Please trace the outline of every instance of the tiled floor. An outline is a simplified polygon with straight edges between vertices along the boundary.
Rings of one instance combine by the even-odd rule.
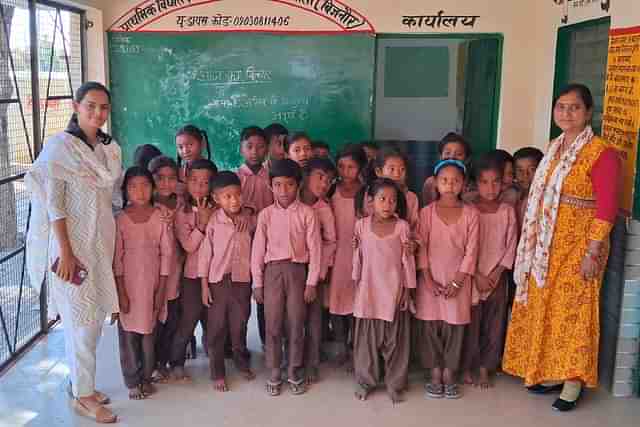
[[[393,406],[384,392],[375,392],[367,402],[359,402],[353,396],[353,379],[344,373],[323,365],[321,382],[304,396],[291,396],[286,391],[278,398],[268,397],[264,391],[266,374],[255,331],[250,334],[250,348],[254,353],[253,363],[258,372],[258,379],[252,383],[245,383],[231,369],[230,376],[231,391],[225,394],[213,393],[207,378],[207,360],[199,353],[200,358],[188,362],[189,371],[197,378],[193,385],[162,385],[159,393],[146,401],[129,401],[120,374],[115,326],[107,326],[99,350],[97,388],[113,397],[112,409],[120,415],[120,426],[207,426],[224,427],[303,425],[307,427],[351,426],[434,426],[527,426],[546,427],[576,425],[581,427],[600,426],[640,426],[640,399],[614,399],[604,391],[589,392],[578,409],[570,414],[559,414],[550,409],[553,397],[534,397],[524,392],[518,380],[508,377],[500,377],[494,390],[482,391],[468,387],[464,388],[465,395],[460,401],[424,400],[419,373],[412,375],[411,388],[404,403]],[[64,347],[62,331],[56,328],[0,379],[0,426],[94,426],[93,422],[75,416],[69,406],[63,384],[68,371],[64,361]]]

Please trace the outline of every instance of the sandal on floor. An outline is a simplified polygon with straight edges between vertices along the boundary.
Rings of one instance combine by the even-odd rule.
[[[107,405],[111,403],[109,396],[99,391],[95,390],[94,393],[94,398],[95,396],[97,402],[102,405]],[[75,400],[75,396],[73,394],[72,387],[72,383],[69,381],[67,384],[67,392],[69,397]]]
[[[78,399],[72,399],[72,406],[76,413],[82,416],[92,419],[96,422],[102,424],[109,424],[116,423],[118,420],[117,416],[104,406],[98,406],[93,412],[89,407],[84,404]]]
[[[296,380],[288,379],[288,383],[290,392],[294,395],[300,395],[305,393],[306,389],[304,385],[305,381],[302,379]]]
[[[444,386],[441,384],[427,383],[425,385],[426,397],[437,399],[443,398],[444,396]]]
[[[458,399],[462,396],[460,392],[458,384],[446,384],[448,385],[444,385],[444,397],[447,399]]]
[[[356,386],[355,396],[358,400],[363,401],[367,400],[368,396],[371,392],[372,391],[370,386],[366,384],[358,382]]]
[[[270,381],[269,379],[266,384],[266,389],[268,394],[273,397],[280,396],[281,392],[282,381],[276,382]]]

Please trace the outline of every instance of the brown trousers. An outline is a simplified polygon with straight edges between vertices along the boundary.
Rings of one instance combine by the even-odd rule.
[[[304,301],[304,292],[306,284],[307,270],[306,264],[295,263],[288,261],[278,261],[267,264],[264,274],[264,297],[266,332],[266,366],[271,369],[280,368],[282,359],[282,345],[286,326],[286,334],[288,341],[288,359],[290,367],[297,368],[303,366],[304,356],[304,329],[306,313],[306,305]]]
[[[234,363],[239,371],[245,371],[249,369],[249,359],[246,345],[247,325],[251,310],[251,285],[247,283],[235,283],[231,281],[231,277],[228,273],[219,284],[209,284],[209,289],[213,302],[207,310],[208,315],[207,322],[207,333],[210,363],[211,379],[216,380],[225,378],[225,345],[226,339],[230,335]]]
[[[180,299],[176,298],[167,302],[167,318],[165,323],[158,322],[156,326],[155,333],[156,338],[155,343],[156,366],[165,368],[170,359],[172,349],[173,341],[179,325],[180,313],[181,309],[180,304]]]
[[[462,364],[462,369],[471,370],[481,367],[486,368],[491,371],[495,371],[500,364],[502,354],[507,304],[507,275],[504,275],[488,299],[471,308],[471,322],[466,329],[464,345],[464,354]]]
[[[424,369],[440,368],[447,368],[454,371],[458,370],[460,365],[466,325],[452,325],[440,320],[435,321],[422,321],[421,330],[421,337],[419,341],[420,353],[422,365]]]
[[[356,381],[360,384],[373,388],[382,382],[382,369],[380,362],[380,355],[384,362],[384,383],[389,391],[404,391],[408,385],[408,376],[411,334],[410,333],[410,314],[406,311],[402,312],[398,311],[393,322],[375,319],[367,319],[355,318],[354,333],[354,364]]]
[[[320,349],[323,338],[323,304],[325,284],[319,283],[317,287],[317,296],[313,303],[307,305],[307,316],[305,324],[305,368],[318,368],[320,364]]]
[[[205,307],[202,303],[201,292],[201,283],[200,279],[193,279],[183,278],[182,282],[180,303],[181,311],[181,315],[172,345],[170,360],[170,366],[184,366],[186,355],[186,347],[192,338],[198,320],[202,319],[206,319],[206,314]]]
[[[130,389],[134,388],[143,383],[150,383],[155,366],[155,338],[153,333],[149,334],[142,334],[126,331],[122,328],[122,324],[118,322],[119,349],[121,366],[123,376],[126,387]]]

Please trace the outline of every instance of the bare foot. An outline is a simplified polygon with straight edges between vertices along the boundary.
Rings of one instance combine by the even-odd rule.
[[[318,378],[318,369],[319,368],[315,367],[314,368],[310,368],[307,370],[306,377],[306,383],[307,385],[311,385],[317,382]]]
[[[130,400],[141,400],[145,399],[145,395],[143,391],[142,390],[142,385],[138,385],[138,386],[131,388],[127,389],[129,390],[128,395]]]
[[[221,378],[223,379],[214,380],[213,385],[214,390],[218,391],[219,392],[226,392],[229,390],[227,386],[225,378]]]
[[[466,370],[463,375],[463,380],[464,384],[469,385],[475,384],[473,376],[471,372],[472,371]]]
[[[157,391],[156,387],[151,383],[150,382],[146,382],[142,384],[141,389],[141,390],[145,396],[145,397],[150,396],[156,393]]]
[[[403,402],[404,400],[403,394],[399,391],[395,390],[388,390],[388,393],[391,400],[394,405]]]
[[[480,373],[478,381],[478,385],[483,389],[488,389],[492,387],[492,385],[490,381],[488,369],[481,367],[480,369]]]
[[[247,369],[239,372],[241,372],[241,374],[245,380],[250,381],[254,380],[256,377],[255,373],[250,369]]]

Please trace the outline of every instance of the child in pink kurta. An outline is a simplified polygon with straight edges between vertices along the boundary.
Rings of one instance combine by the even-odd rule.
[[[335,219],[332,209],[326,199],[329,190],[336,173],[336,169],[331,160],[324,158],[312,158],[307,164],[303,171],[303,182],[300,194],[300,200],[305,204],[312,207],[316,214],[320,227],[320,231],[322,238],[321,263],[317,291],[317,296],[314,302],[307,307],[307,316],[305,328],[305,363],[307,383],[312,384],[317,381],[319,371],[324,315],[323,311],[324,297],[327,286],[327,280],[330,268],[334,265],[337,238],[336,233]]]
[[[125,210],[116,218],[116,239],[114,261],[114,269],[120,302],[119,327],[120,360],[125,383],[131,399],[141,399],[155,391],[151,383],[155,362],[154,350],[155,345],[153,332],[166,303],[165,290],[173,249],[173,235],[162,219],[160,210],[153,207],[151,203],[152,191],[154,184],[151,173],[139,167],[132,167],[125,172],[123,198],[125,202]]]
[[[427,395],[436,398],[440,397],[455,398],[461,397],[454,376],[460,362],[465,326],[471,321],[471,278],[476,270],[478,251],[479,214],[475,207],[462,203],[460,197],[464,185],[466,169],[463,163],[455,160],[443,160],[436,167],[436,179],[440,199],[421,210],[418,233],[421,244],[419,250],[418,267],[421,271],[416,298],[416,318],[422,321],[422,336],[419,341],[421,359],[425,369],[431,369],[431,382],[427,384]]]
[[[356,284],[356,293],[354,307],[354,366],[358,389],[355,396],[364,401],[369,392],[383,381],[379,359],[381,354],[384,361],[384,383],[393,402],[401,401],[401,392],[407,388],[410,339],[410,317],[408,311],[411,298],[409,291],[417,286],[414,254],[406,253],[404,248],[411,238],[410,226],[406,221],[397,217],[406,215],[406,202],[399,203],[396,198],[402,197],[401,190],[390,179],[378,179],[372,185],[371,193],[375,212],[356,223],[354,236],[358,247],[353,256],[353,278]]]
[[[507,272],[512,268],[515,256],[517,241],[517,220],[513,206],[500,200],[501,188],[503,188],[503,166],[490,155],[485,155],[476,166],[476,178],[478,190],[478,199],[475,205],[480,212],[479,227],[479,248],[478,265],[473,280],[471,322],[466,332],[464,356],[465,382],[479,384],[483,389],[490,387],[489,374],[498,367],[501,357],[507,306]],[[479,380],[475,381],[472,374],[475,368],[479,369]]]
[[[204,238],[207,224],[214,211],[214,206],[210,196],[210,189],[211,181],[217,173],[217,169],[213,163],[208,160],[199,159],[190,163],[187,173],[187,192],[185,198],[185,205],[177,210],[175,218],[175,234],[186,255],[183,271],[180,302],[182,311],[181,316],[172,347],[169,364],[171,368],[171,376],[177,380],[190,380],[183,370],[186,357],[186,346],[192,339],[196,323],[200,320],[203,327],[203,345],[206,349],[206,313],[201,300],[200,281],[198,273],[198,257],[201,244]]]
[[[347,145],[338,154],[336,158],[339,180],[334,193],[330,199],[330,203],[335,219],[337,241],[334,264],[331,272],[329,288],[325,295],[325,304],[329,309],[335,339],[341,347],[335,361],[336,366],[347,364],[347,370],[351,369],[350,336],[353,321],[352,317],[355,292],[355,285],[352,279],[353,236],[356,219],[355,202],[355,196],[362,186],[360,177],[367,165],[367,157],[363,148],[357,145]]]
[[[174,236],[172,258],[170,262],[170,268],[166,288],[166,307],[163,311],[155,333],[156,347],[155,349],[157,372],[154,382],[165,382],[168,378],[167,364],[170,358],[171,346],[178,326],[180,307],[179,297],[180,293],[180,285],[184,260],[184,252]],[[149,163],[148,168],[153,176],[156,188],[154,196],[154,205],[160,209],[162,218],[172,235],[175,236],[174,226],[176,213],[182,206],[183,198],[177,196],[177,184],[178,168],[174,160],[162,155],[156,157]]]

